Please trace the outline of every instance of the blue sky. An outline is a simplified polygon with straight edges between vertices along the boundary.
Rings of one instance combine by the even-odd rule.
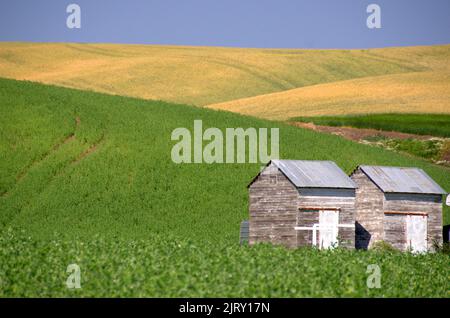
[[[100,42],[193,45],[248,47],[294,48],[363,48],[393,46],[444,44],[450,43],[450,0],[444,0],[339,0],[156,0],[36,0],[0,0],[0,41],[77,42]],[[81,6],[81,29],[69,29],[66,25],[66,7],[73,2]],[[367,16],[366,9],[371,2],[381,6],[381,29],[369,29],[366,25]]]

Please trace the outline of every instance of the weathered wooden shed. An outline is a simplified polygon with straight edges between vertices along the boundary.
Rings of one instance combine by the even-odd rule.
[[[384,241],[403,251],[409,249],[420,252],[432,249],[434,241],[442,244],[442,196],[446,192],[421,169],[415,168],[373,166],[361,165],[350,175],[357,185],[356,196],[356,248],[365,249],[370,248],[375,242]]]
[[[345,247],[354,248],[355,242],[355,184],[333,161],[277,160],[272,160],[252,181],[249,185],[249,244],[254,244],[260,242],[269,242],[289,247],[308,246],[316,246],[320,248],[327,248],[340,244]]]

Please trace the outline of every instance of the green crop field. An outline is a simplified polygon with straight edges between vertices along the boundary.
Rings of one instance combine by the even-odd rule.
[[[259,171],[261,164],[176,164],[171,161],[171,132],[178,127],[193,129],[194,119],[202,119],[204,128],[217,127],[223,131],[228,127],[280,127],[280,154],[281,158],[334,160],[348,173],[359,164],[376,164],[421,167],[445,189],[450,191],[450,169],[382,149],[355,143],[342,138],[293,127],[283,123],[247,117],[236,114],[156,101],[150,101],[42,85],[28,82],[0,79],[0,295],[4,297],[23,296],[258,296],[405,296],[448,297],[448,256],[440,253],[416,256],[392,252],[320,251],[310,249],[288,250],[274,246],[239,247],[238,242],[240,221],[247,218],[247,184]],[[66,270],[69,263],[79,263],[82,273],[82,289],[73,291],[65,288]],[[366,288],[366,266],[377,263],[382,269],[382,289]],[[448,208],[445,212],[445,224],[450,221]]]
[[[387,131],[395,131],[423,135],[427,135],[443,137],[450,137],[450,114],[411,114],[389,113],[387,114],[374,114],[339,116],[300,117],[292,118],[291,121],[312,122],[317,125],[336,126],[347,126],[359,128],[370,128]]]
[[[450,273],[448,264],[449,256],[444,254],[413,255],[408,253],[371,251],[367,252],[338,249],[330,251],[320,251],[310,248],[291,250],[264,244],[252,247],[210,242],[206,240],[195,240],[187,238],[166,238],[149,233],[144,240],[104,239],[94,236],[88,241],[68,242],[55,237],[48,242],[32,240],[22,233],[8,230],[0,235],[0,273],[3,285],[0,289],[0,296],[53,297],[245,297],[434,297],[449,297],[448,280]],[[67,289],[65,282],[67,278],[66,266],[73,263],[79,264],[81,273],[81,289]],[[381,272],[381,288],[366,288],[368,264],[378,264]]]

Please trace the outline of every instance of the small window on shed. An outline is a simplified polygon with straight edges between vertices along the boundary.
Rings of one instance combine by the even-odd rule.
[[[270,175],[269,178],[269,183],[272,184],[276,184],[277,182],[277,175],[273,174],[275,175]]]
[[[310,208],[306,208],[304,209],[300,209],[301,212],[311,212],[315,213],[319,212],[319,210]]]

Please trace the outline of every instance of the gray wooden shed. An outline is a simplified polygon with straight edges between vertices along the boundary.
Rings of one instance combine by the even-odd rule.
[[[340,244],[345,247],[354,248],[355,242],[355,184],[333,161],[279,160],[272,160],[252,181],[249,185],[249,244],[254,244],[260,242],[269,242],[289,247],[308,246],[316,246],[320,248],[328,248]]]
[[[350,176],[358,186],[356,193],[356,248],[365,249],[372,247],[375,242],[384,241],[403,251],[409,249],[419,252],[431,250],[434,242],[442,243],[442,196],[446,192],[421,169],[406,167],[389,167],[360,165]]]

